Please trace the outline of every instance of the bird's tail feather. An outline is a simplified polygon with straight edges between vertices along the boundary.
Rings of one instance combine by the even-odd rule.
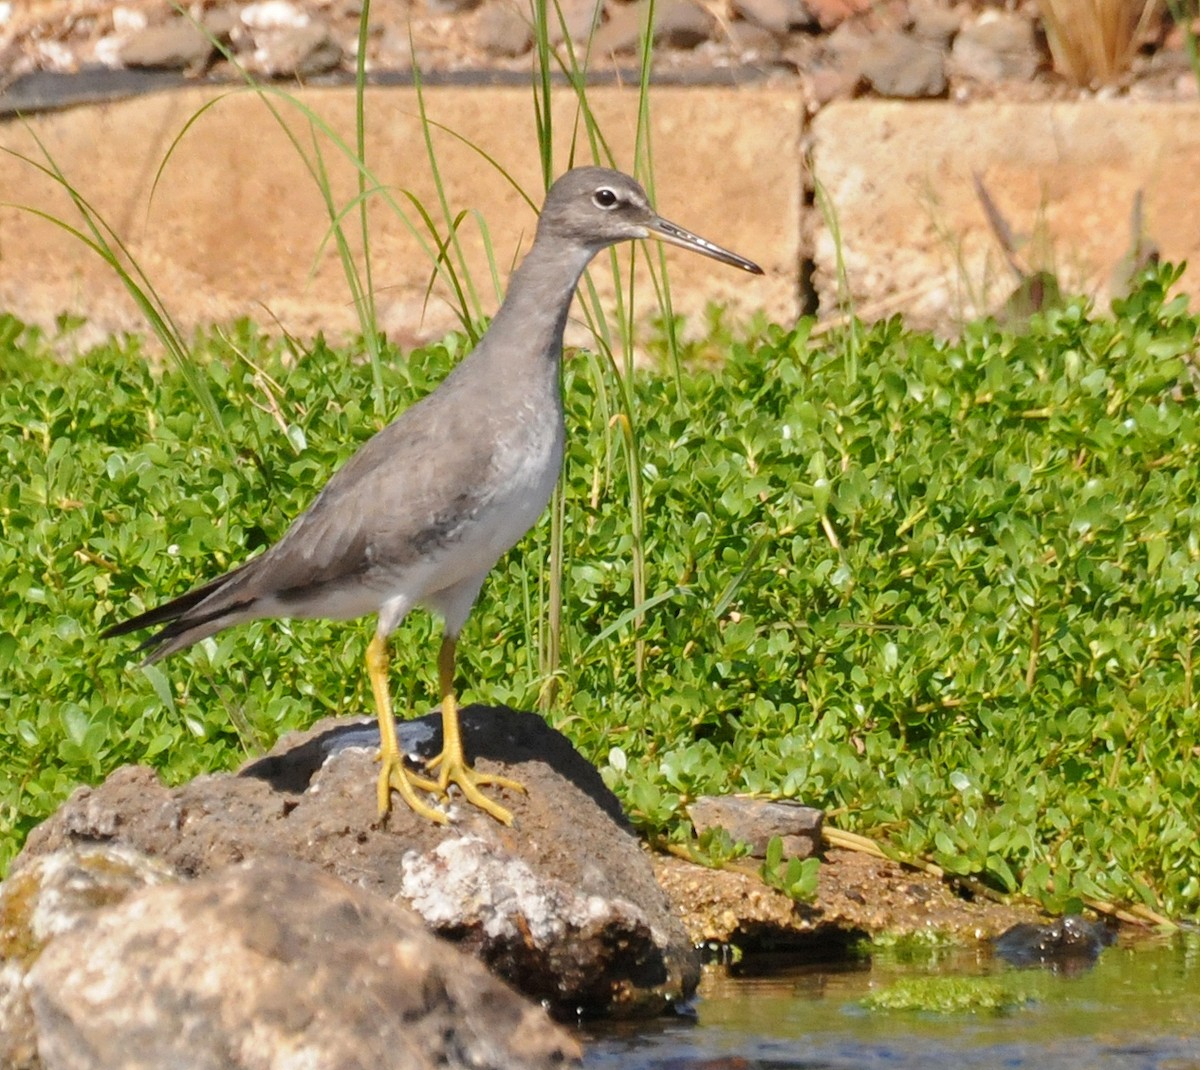
[[[245,619],[245,610],[255,599],[251,596],[236,600],[214,597],[225,591],[230,591],[231,583],[252,562],[248,563],[139,615],[106,628],[101,633],[101,638],[112,638],[162,624],[166,626],[142,641],[137,648],[138,652],[149,651],[146,663],[155,661],[219,631],[229,624]],[[205,606],[211,599],[213,604]]]

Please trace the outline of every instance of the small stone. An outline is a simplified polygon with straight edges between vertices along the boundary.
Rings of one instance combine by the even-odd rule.
[[[862,79],[860,68],[855,64],[821,65],[803,71],[806,84],[806,96],[814,105],[822,106],[836,100],[849,99],[855,96]]]
[[[1041,61],[1035,40],[1032,25],[1024,18],[1002,12],[987,12],[976,22],[960,31],[952,47],[952,59],[955,70],[963,76],[977,81],[990,83],[1013,80],[1028,81],[1036,74]]]
[[[375,47],[374,64],[379,69],[393,71],[404,71],[411,70],[413,63],[412,41],[407,29],[397,24],[388,24]]]
[[[121,63],[128,67],[150,69],[184,69],[202,65],[211,55],[215,46],[205,31],[186,18],[175,18],[160,25],[146,27],[128,38],[119,49],[118,56]]]
[[[343,50],[327,26],[319,22],[312,22],[303,26],[286,28],[260,36],[254,56],[256,68],[265,75],[275,78],[310,77],[325,73],[339,66],[343,58]]]
[[[656,45],[691,50],[709,39],[715,24],[711,15],[692,0],[660,0],[655,5],[654,41]],[[597,32],[593,40],[593,46],[600,54],[633,52],[637,48],[647,18],[648,0],[637,0],[633,3],[616,7],[609,19]]]
[[[862,56],[862,74],[881,96],[907,99],[937,97],[945,93],[947,86],[944,58],[942,51],[906,34],[885,31],[874,35]]]
[[[489,55],[500,57],[516,57],[525,54],[532,45],[532,30],[528,19],[506,3],[495,3],[487,6],[481,11],[474,28],[475,43]]]
[[[119,34],[130,34],[144,29],[150,24],[145,11],[130,8],[123,5],[118,5],[112,9],[111,18],[114,31]]]
[[[201,18],[202,26],[212,37],[222,42],[228,41],[240,21],[239,14],[235,8],[231,6],[213,8],[205,12]]]
[[[608,19],[597,31],[593,39],[593,50],[600,55],[633,53],[637,48],[645,25],[646,7],[644,0],[635,3],[618,5],[611,10]]]
[[[715,24],[714,19],[706,10],[692,0],[661,0],[656,6],[656,16],[654,40],[655,44],[672,48],[693,49],[709,39]]]
[[[822,29],[826,31],[832,30],[847,20],[871,10],[873,0],[804,0]]]
[[[248,5],[241,10],[240,17],[241,22],[250,29],[259,30],[278,30],[288,28],[298,28],[308,25],[310,20],[307,14],[288,0],[263,0]]]
[[[808,858],[820,849],[823,815],[821,810],[793,802],[766,800],[742,796],[701,796],[687,810],[698,835],[709,828],[722,827],[736,841],[749,844],[752,856],[764,858],[770,840],[776,836],[782,837],[784,857]]]
[[[960,16],[955,10],[937,6],[931,3],[924,3],[914,6],[911,12],[913,34],[925,41],[945,47],[959,31],[961,24]]]
[[[482,0],[426,0],[427,11],[435,15],[453,15],[466,13],[475,10]]]
[[[817,27],[817,21],[803,0],[733,0],[733,12],[746,21],[776,34],[783,35],[793,30],[812,29]]]
[[[567,38],[575,42],[584,42],[595,32],[600,23],[603,11],[603,0],[557,0],[556,4],[547,5],[547,16],[548,23],[547,30],[550,44],[557,45]]]
[[[1102,950],[1115,941],[1114,931],[1101,923],[1091,922],[1079,915],[1069,915],[1045,925],[1026,923],[1014,925],[993,940],[996,954],[1017,967],[1044,966],[1055,968],[1090,965],[1098,958]]]
[[[782,46],[779,36],[754,23],[745,21],[733,21],[726,28],[731,47],[743,61],[773,62],[779,59],[782,54]]]
[[[863,81],[862,58],[871,41],[869,34],[849,23],[844,23],[825,37],[823,47],[815,59],[796,64],[806,82],[806,96],[818,106],[837,99],[848,99],[855,95]]]

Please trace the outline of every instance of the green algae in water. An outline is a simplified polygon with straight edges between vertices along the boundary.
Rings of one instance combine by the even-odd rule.
[[[970,977],[915,977],[902,979],[863,998],[860,1005],[874,1011],[913,1011],[942,1014],[1004,1014],[1028,1002],[1030,997],[1024,990],[995,979]]]

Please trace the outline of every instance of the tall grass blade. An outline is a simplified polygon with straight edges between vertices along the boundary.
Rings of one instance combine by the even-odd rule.
[[[358,197],[362,267],[362,282],[358,292],[362,303],[359,313],[363,341],[371,364],[376,416],[380,419],[386,418],[388,409],[384,392],[381,359],[381,352],[372,269],[369,217],[368,213],[365,108],[366,60],[370,20],[370,0],[361,0],[361,6],[358,31],[355,78],[355,111],[357,162],[356,174]]]

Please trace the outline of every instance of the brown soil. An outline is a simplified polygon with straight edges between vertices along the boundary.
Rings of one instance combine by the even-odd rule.
[[[964,943],[992,938],[1017,923],[1044,920],[1031,904],[1007,905],[959,891],[934,876],[896,863],[853,851],[830,849],[823,855],[817,900],[803,905],[764,885],[756,874],[729,869],[712,870],[669,856],[655,857],[655,874],[683,919],[691,939],[698,944],[736,946],[746,952],[842,945],[858,936],[934,934]]]

